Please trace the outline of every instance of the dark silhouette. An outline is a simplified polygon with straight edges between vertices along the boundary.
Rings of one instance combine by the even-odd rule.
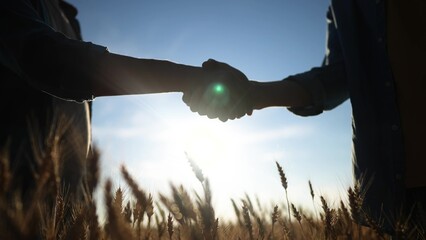
[[[399,221],[409,220],[415,227],[426,229],[426,217],[424,209],[426,205],[426,157],[424,150],[426,143],[426,115],[422,113],[422,106],[426,99],[424,92],[426,88],[426,2],[421,0],[410,1],[384,0],[350,0],[346,1],[332,0],[327,13],[327,51],[323,64],[308,71],[288,77],[281,81],[263,82],[252,81],[248,92],[240,102],[245,102],[244,106],[252,106],[248,113],[255,109],[260,109],[271,106],[283,106],[299,116],[312,116],[334,108],[349,98],[353,112],[353,167],[356,184],[359,185],[363,199],[362,211],[384,227],[390,233],[394,233],[398,227],[394,225]],[[206,112],[206,104],[196,98],[185,101],[195,111],[199,111],[202,116],[227,118],[215,112]],[[222,68],[239,75],[243,73],[223,63],[215,63],[215,68]],[[243,115],[239,114],[226,116],[230,119]]]
[[[106,47],[82,41],[76,8],[62,0],[6,0],[0,2],[0,74],[1,78],[0,99],[2,107],[2,125],[0,135],[0,150],[7,153],[13,175],[11,189],[22,189],[22,195],[24,200],[27,192],[32,190],[36,176],[37,169],[42,168],[41,159],[47,155],[54,153],[60,154],[58,168],[64,188],[68,191],[68,195],[79,198],[82,191],[82,183],[85,172],[85,162],[90,152],[90,124],[91,100],[97,97],[121,95],[172,92],[185,92],[188,96],[194,93],[204,92],[216,84],[225,84],[229,87],[240,87],[248,84],[248,80],[236,79],[232,73],[219,69],[211,70],[155,59],[142,59],[110,53]],[[233,94],[228,94],[228,99],[238,98],[233,90]],[[213,105],[226,103],[212,102]],[[55,146],[60,149],[51,149]]]

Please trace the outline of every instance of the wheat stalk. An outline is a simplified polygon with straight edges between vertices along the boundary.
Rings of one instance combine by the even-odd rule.
[[[287,187],[288,189],[288,184],[287,179],[283,170],[283,169],[277,161],[276,164],[276,165],[278,169],[282,185],[285,190],[287,205],[289,221],[290,226],[291,225],[291,221],[290,206],[288,196]]]
[[[110,180],[106,180],[105,187],[104,189],[105,193],[104,199],[105,197],[105,202],[107,210],[108,222],[105,227],[106,227],[106,231],[112,239],[135,239],[133,232],[126,223],[125,225],[124,218],[117,211],[117,209],[113,202],[112,191],[112,184]]]
[[[242,200],[243,204],[242,209],[243,215],[245,226],[248,232],[250,240],[252,240],[254,239],[253,234],[253,227],[250,218],[249,210],[247,205],[246,201]]]
[[[167,230],[169,235],[169,239],[171,240],[174,232],[173,223],[173,218],[170,212],[167,219]]]
[[[298,222],[301,229],[302,235],[304,240],[305,239],[306,239],[301,221],[302,221],[302,217],[300,213],[294,205],[295,204],[291,203],[291,207],[293,214],[293,215]]]

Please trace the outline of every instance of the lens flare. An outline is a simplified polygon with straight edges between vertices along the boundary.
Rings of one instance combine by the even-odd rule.
[[[225,90],[225,88],[222,84],[218,83],[214,85],[213,89],[216,94],[223,94]]]

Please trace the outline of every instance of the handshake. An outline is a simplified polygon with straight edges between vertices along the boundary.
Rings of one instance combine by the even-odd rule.
[[[189,87],[187,91],[184,91],[183,100],[190,108],[192,112],[197,112],[201,115],[205,115],[211,119],[218,118],[223,122],[243,117],[245,115],[251,115],[254,108],[253,94],[254,82],[248,80],[248,78],[240,71],[227,64],[210,59],[202,63],[202,71],[204,72],[202,80],[197,79],[196,83]]]

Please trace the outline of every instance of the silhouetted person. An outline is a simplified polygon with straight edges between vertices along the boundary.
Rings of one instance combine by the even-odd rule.
[[[82,41],[76,8],[62,0],[5,0],[0,2],[0,91],[1,117],[0,148],[9,154],[10,164],[13,175],[11,189],[22,189],[24,197],[33,190],[36,174],[43,166],[42,159],[52,153],[59,154],[58,171],[64,188],[68,190],[71,196],[79,197],[82,189],[82,180],[85,174],[85,161],[90,149],[90,110],[90,101],[96,97],[105,96],[170,92],[190,92],[208,88],[214,82],[227,82],[231,85],[240,81],[229,72],[221,70],[207,71],[201,67],[188,66],[167,61],[151,59],[141,59],[110,53],[106,47]],[[49,151],[53,143],[57,143],[57,152]]]
[[[328,34],[326,55],[323,64],[306,72],[290,76],[282,81],[266,82],[252,81],[252,86],[245,98],[240,100],[253,107],[246,112],[271,106],[283,106],[299,116],[312,116],[334,108],[349,98],[352,106],[353,122],[353,168],[356,183],[360,185],[363,201],[362,211],[378,223],[383,223],[384,228],[391,234],[395,229],[396,220],[405,220],[410,217],[411,223],[425,230],[426,224],[426,155],[424,151],[426,144],[426,114],[422,113],[426,99],[426,1],[420,0],[407,1],[387,0],[332,0],[327,13]],[[186,102],[196,111],[211,118],[218,117],[225,118],[214,111],[205,111],[207,104],[196,98],[186,98]],[[210,64],[216,69],[227,69],[235,74],[242,73],[223,63]],[[230,114],[227,118],[236,118]]]

